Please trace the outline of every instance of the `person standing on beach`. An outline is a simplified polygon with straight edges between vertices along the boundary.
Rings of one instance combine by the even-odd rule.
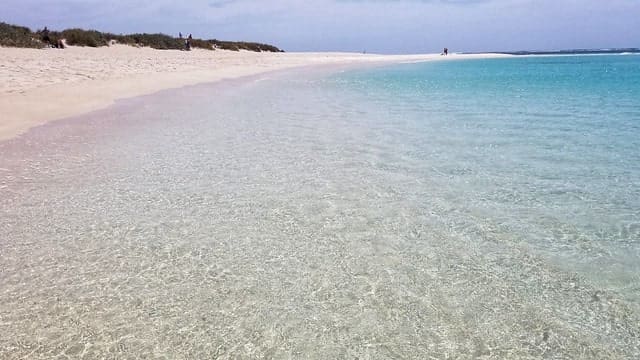
[[[185,47],[187,51],[190,51],[191,49],[191,42],[193,38],[192,39],[192,34],[189,34],[188,38],[185,41]]]
[[[45,26],[41,33],[42,35],[42,41],[48,45],[46,46],[51,46],[49,34],[49,31],[47,27]]]

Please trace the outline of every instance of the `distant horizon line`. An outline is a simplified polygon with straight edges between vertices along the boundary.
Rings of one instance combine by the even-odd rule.
[[[622,48],[578,48],[572,49],[550,50],[527,50],[505,51],[489,51],[488,53],[505,54],[510,55],[569,55],[592,54],[616,54],[627,53],[640,54],[640,48],[632,47],[624,47]],[[488,52],[481,51],[483,52],[460,52],[460,54],[480,54]]]

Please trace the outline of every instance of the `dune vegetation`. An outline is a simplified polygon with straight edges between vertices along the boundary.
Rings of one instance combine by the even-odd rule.
[[[59,31],[48,30],[49,44],[44,40],[44,34],[42,30],[33,31],[27,27],[8,24],[0,21],[0,46],[30,48],[42,48],[52,44],[56,44],[60,39],[64,39],[67,45],[77,46],[96,47],[108,46],[115,43],[133,46],[149,47],[162,50],[174,49],[179,50],[185,49],[185,39],[178,38],[159,33],[153,34],[144,33],[140,34],[129,34],[125,35],[102,32],[95,30],[87,30],[76,28]],[[244,50],[258,52],[281,52],[283,51],[272,45],[250,42],[223,41],[215,39],[206,40],[193,38],[190,42],[191,48],[198,48],[210,50],[219,49],[237,51]]]
[[[0,22],[0,46],[11,47],[36,48],[42,47],[44,45],[29,28],[20,26],[12,25]]]

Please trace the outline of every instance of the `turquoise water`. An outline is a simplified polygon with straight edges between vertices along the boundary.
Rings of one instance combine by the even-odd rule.
[[[466,211],[480,213],[485,220],[505,228],[507,232],[569,269],[587,273],[604,287],[621,291],[638,302],[640,294],[640,135],[640,56],[563,56],[424,63],[349,73],[336,79],[343,86],[356,92],[382,110],[387,121],[403,131],[402,155],[423,162],[426,177],[435,182],[448,200]]]
[[[200,358],[525,359],[637,359],[640,355],[640,177],[639,140],[640,56],[600,56],[596,57],[541,57],[435,62],[354,69],[307,69],[174,90],[119,102],[111,108],[33,129],[24,136],[0,143],[0,358]]]

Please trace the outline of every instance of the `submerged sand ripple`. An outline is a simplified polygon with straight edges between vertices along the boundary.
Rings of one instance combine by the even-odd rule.
[[[0,358],[419,358],[557,358],[630,359],[640,355],[640,319],[633,305],[594,287],[582,277],[558,269],[530,250],[503,226],[450,204],[423,175],[419,162],[404,161],[394,152],[395,140],[381,138],[379,130],[343,119],[326,120],[323,114],[292,109],[266,95],[255,107],[240,106],[244,99],[220,95],[214,112],[205,106],[219,87],[201,88],[132,101],[71,127],[62,122],[33,131],[28,137],[0,144],[1,190]]]

